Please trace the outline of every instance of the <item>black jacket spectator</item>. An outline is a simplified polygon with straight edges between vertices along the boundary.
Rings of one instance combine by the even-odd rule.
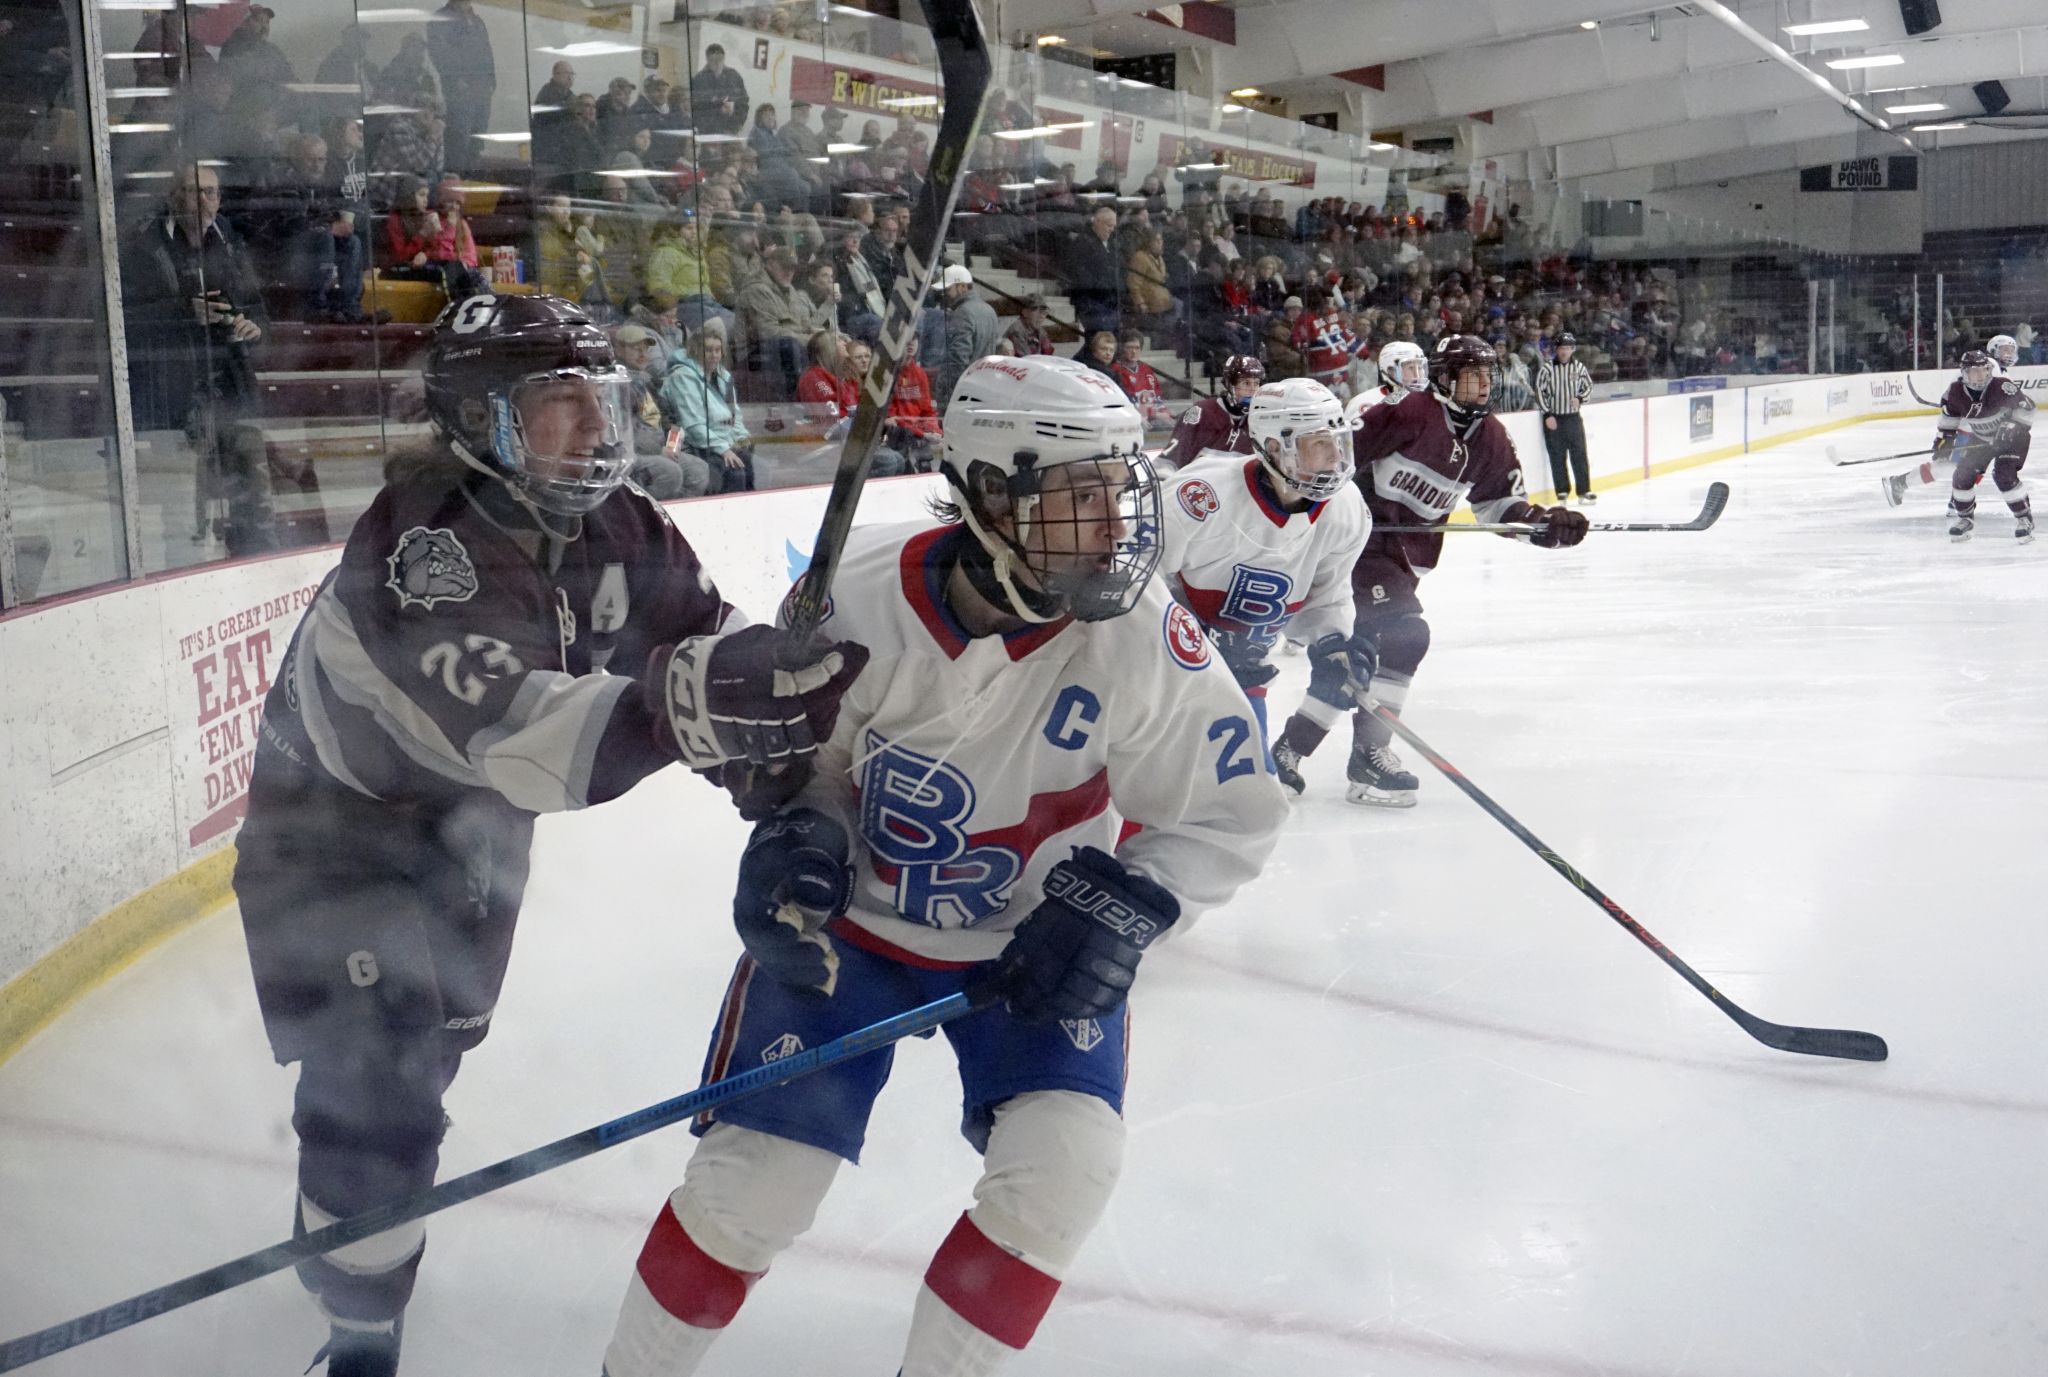
[[[479,152],[474,136],[487,131],[495,83],[495,61],[488,31],[472,0],[451,0],[432,17],[427,29],[428,50],[442,84],[442,95],[446,108],[446,150],[451,165],[465,168],[477,165]]]
[[[1079,322],[1086,330],[1113,328],[1118,315],[1118,297],[1123,271],[1111,240],[1116,214],[1106,208],[1098,211],[1087,226],[1069,240],[1061,261],[1061,275],[1065,282]]]
[[[691,107],[694,126],[699,132],[736,133],[744,126],[749,113],[749,94],[744,79],[738,71],[725,66],[725,53],[721,45],[713,44],[706,48],[706,65],[695,74],[691,81]]]

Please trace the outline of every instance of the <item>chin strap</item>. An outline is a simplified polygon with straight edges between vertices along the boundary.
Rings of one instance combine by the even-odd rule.
[[[1021,587],[1014,579],[1014,570],[1021,557],[1008,543],[982,526],[970,504],[964,500],[959,504],[964,523],[975,538],[975,547],[963,553],[962,566],[976,591],[998,609],[1033,623],[1044,624],[1058,620],[1068,614],[1059,599]]]

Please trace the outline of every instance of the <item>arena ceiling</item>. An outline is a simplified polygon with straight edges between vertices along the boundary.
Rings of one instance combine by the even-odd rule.
[[[1251,86],[1300,112],[1345,109],[1347,127],[1412,136],[1455,133],[1469,155],[1521,164],[1511,170],[1538,180],[1567,180],[1681,186],[1864,154],[2048,136],[2048,118],[2013,119],[2020,112],[2048,112],[2048,4],[2041,0],[1939,0],[1943,24],[1927,34],[1908,37],[1898,0],[1708,0],[1653,6],[1638,0],[1228,0],[1237,17],[1234,44],[1172,33],[1142,12],[1159,8],[1142,0],[1025,0],[1011,13],[1028,16],[1033,34],[1055,33],[1111,53],[1189,51],[1215,93]],[[2003,126],[1921,129],[1985,116],[1972,85],[1989,79],[2003,83],[2012,101]],[[1867,29],[1819,35],[1790,35],[1787,26],[1862,19]],[[1383,90],[1332,74],[1383,66]],[[1836,70],[1830,61],[1899,58],[1887,64]],[[1938,111],[1891,113],[1898,106],[1941,105]]]

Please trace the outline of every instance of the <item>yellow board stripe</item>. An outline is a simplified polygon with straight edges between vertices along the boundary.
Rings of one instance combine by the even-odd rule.
[[[234,850],[230,846],[195,862],[101,915],[0,988],[0,1062],[4,1062],[73,1003],[163,941],[230,903]]]

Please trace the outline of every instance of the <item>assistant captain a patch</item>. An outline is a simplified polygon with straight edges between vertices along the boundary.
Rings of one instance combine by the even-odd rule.
[[[430,610],[440,603],[464,603],[474,597],[480,587],[477,572],[468,552],[453,532],[444,528],[415,527],[405,531],[387,562],[389,573],[387,585],[397,596],[400,610],[416,605]]]

